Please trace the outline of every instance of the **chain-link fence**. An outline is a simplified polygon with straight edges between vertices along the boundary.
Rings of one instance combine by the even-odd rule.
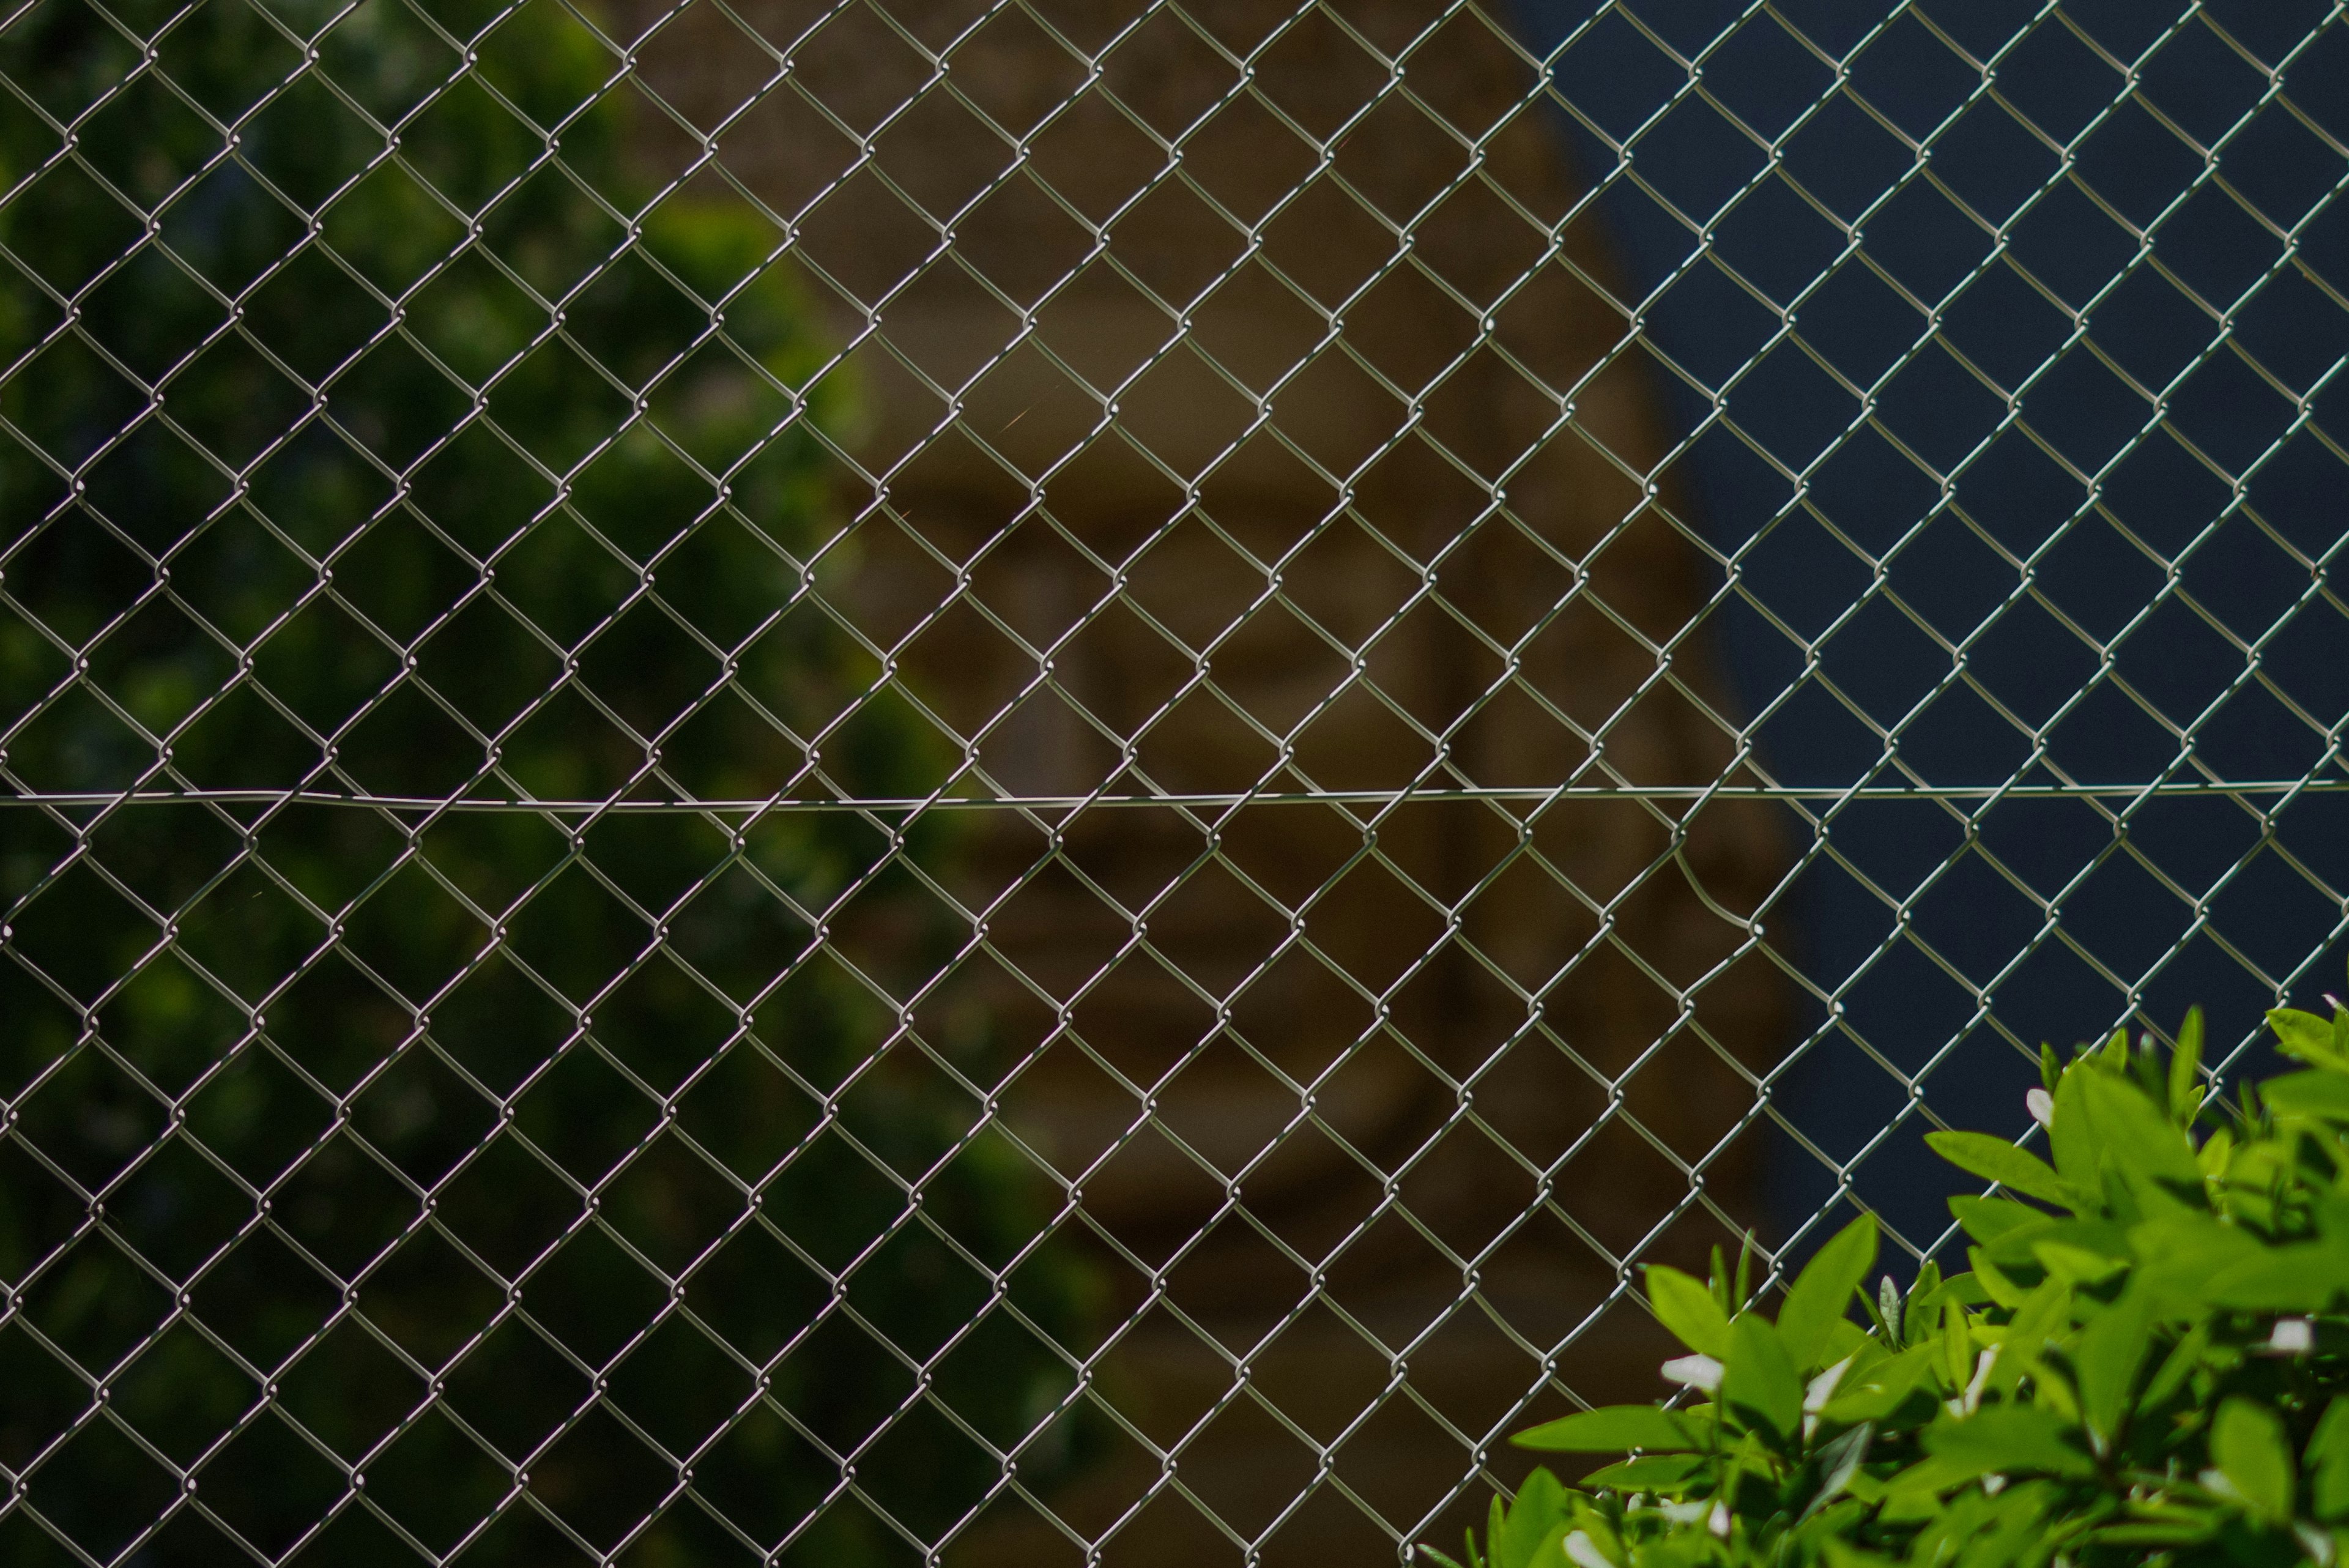
[[[2349,921],[2349,608],[2339,595],[2349,436],[2349,26],[2326,4],[1137,0],[29,0],[0,22],[0,1563],[1305,1563],[1394,1561],[1521,1474],[1502,1437],[1578,1402],[1659,1392],[1636,1266],[1754,1242],[1783,1262],[1857,1202],[1918,1257],[1945,1239],[1918,1133],[1950,1121],[2022,1134],[2037,1042],[2170,1023],[2199,1000],[2244,1044],[2261,1005],[2325,987]]]

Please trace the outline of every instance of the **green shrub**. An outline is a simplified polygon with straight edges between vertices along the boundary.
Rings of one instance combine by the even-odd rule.
[[[100,1558],[218,1562],[222,1531],[274,1559],[332,1517],[314,1561],[410,1563],[423,1545],[480,1563],[554,1561],[541,1508],[604,1550],[672,1501],[671,1523],[631,1550],[669,1563],[714,1512],[789,1560],[848,1564],[919,1558],[887,1520],[933,1540],[1004,1481],[1003,1448],[1031,1480],[1065,1445],[1027,1439],[1070,1390],[1086,1280],[1036,1235],[1052,1214],[1015,1151],[971,1136],[994,1068],[974,1020],[907,1038],[903,1007],[967,936],[907,865],[951,866],[951,845],[859,815],[429,813],[280,803],[276,791],[418,798],[923,794],[952,762],[822,597],[840,555],[823,441],[841,400],[778,231],[742,204],[666,196],[635,167],[616,56],[556,4],[34,0],[0,28],[0,759],[12,791],[249,791],[243,804],[0,808],[0,1464],[27,1482],[0,1501],[0,1563],[56,1560],[33,1512]]]
[[[1661,1266],[1647,1271],[1651,1306],[1691,1353],[1663,1369],[1700,1397],[1686,1407],[1608,1407],[1520,1433],[1519,1445],[1553,1452],[1631,1455],[1567,1486],[1537,1469],[1466,1559],[1480,1568],[1668,1568],[1702,1563],[1951,1564],[2333,1564],[2349,1535],[2349,1020],[2281,1010],[2269,1016],[2282,1050],[2303,1068],[2245,1090],[2232,1107],[2206,1099],[2198,1013],[2168,1054],[2119,1034],[2062,1068],[2044,1051],[2044,1088],[2030,1096],[2054,1163],[1985,1134],[1932,1134],[1937,1152],[2004,1193],[1951,1199],[1972,1268],[1947,1279],[1929,1262],[1904,1298],[1888,1276],[1873,1297],[1861,1290],[1878,1251],[1873,1220],[1863,1217],[1825,1244],[1787,1291],[1774,1323],[1751,1309],[1717,1259],[1709,1284]],[[1847,1315],[1857,1296],[1867,1324]]]

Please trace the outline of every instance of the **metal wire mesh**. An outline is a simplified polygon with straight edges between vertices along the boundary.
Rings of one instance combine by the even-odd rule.
[[[1516,1475],[1502,1436],[1576,1402],[1654,1392],[1636,1266],[1759,1235],[1769,1263],[1863,1202],[1919,1257],[1943,1240],[1916,1134],[1949,1119],[2028,1132],[2019,1098],[2037,1043],[2312,988],[2349,923],[2340,378],[2349,333],[2349,35],[2337,6],[1467,3],[382,0],[35,0],[0,19],[0,1558],[14,1562],[1286,1563],[1403,1556]]]

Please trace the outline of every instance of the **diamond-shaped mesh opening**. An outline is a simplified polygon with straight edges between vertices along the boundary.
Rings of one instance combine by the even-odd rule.
[[[2320,993],[2349,939],[2349,602],[2340,590],[2349,31],[2321,5],[1676,7],[1629,0],[1119,0],[102,5],[46,0],[0,22],[0,1556],[30,1562],[1328,1563],[1448,1537],[1520,1473],[1498,1438],[1531,1420],[1656,1389],[1636,1270],[1754,1241],[1781,1269],[1856,1203],[1920,1261],[1948,1241],[1928,1127],[2022,1132],[2037,1045]]]

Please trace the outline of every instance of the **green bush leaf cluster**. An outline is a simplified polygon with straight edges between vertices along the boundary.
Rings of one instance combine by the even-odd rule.
[[[1929,1261],[1905,1293],[1888,1277],[1870,1293],[1878,1245],[1874,1219],[1863,1215],[1822,1247],[1786,1290],[1774,1321],[1751,1306],[1717,1254],[1709,1282],[1660,1265],[1646,1271],[1650,1306],[1691,1353],[1663,1366],[1696,1402],[1591,1409],[1516,1435],[1523,1448],[1620,1458],[1569,1487],[1541,1469],[1465,1547],[1466,1568],[1678,1568],[1744,1563],[2091,1568],[2142,1563],[2333,1566],[2349,1545],[2349,1016],[2277,1011],[2268,1021],[2296,1070],[2246,1089],[2231,1106],[2208,1098],[2199,1013],[2190,1015],[2173,1049],[2118,1034],[2060,1067],[2047,1052],[2031,1110],[2046,1126],[2049,1159],[1979,1132],[1930,1134],[1937,1152],[1999,1189],[1951,1199],[1971,1267],[1947,1278]]]

